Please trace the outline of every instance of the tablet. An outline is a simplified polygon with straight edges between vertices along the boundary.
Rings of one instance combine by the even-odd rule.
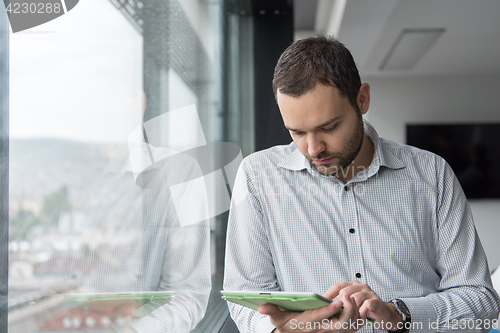
[[[317,309],[326,306],[333,301],[315,293],[299,292],[284,292],[280,291],[270,292],[255,292],[233,291],[221,291],[222,298],[228,301],[239,304],[252,309],[257,310],[260,305],[267,304],[275,304],[280,310],[290,312],[302,312],[308,310]],[[340,315],[341,309],[340,311],[334,315]]]
[[[21,295],[14,311],[9,312],[9,331],[18,332],[83,332],[90,333],[117,332],[109,327],[117,325],[123,328],[127,327],[130,323],[143,317],[174,299],[176,293],[172,291],[148,291],[142,292],[94,293],[60,293],[44,295],[40,298],[27,298],[21,301]]]
[[[135,311],[134,313],[139,316],[149,313],[155,309],[168,303],[175,297],[175,291],[152,291],[148,292],[128,292],[106,293],[81,293],[57,295],[62,298],[60,300],[62,306],[68,308],[81,308],[87,311],[105,312],[116,311],[123,309],[129,309],[126,311]]]
[[[148,292],[119,292],[97,293],[85,293],[63,294],[62,295],[66,300],[77,301],[81,302],[100,301],[127,300],[149,301],[154,299],[158,299],[171,300],[175,295],[175,291],[150,291]]]
[[[318,294],[305,292],[284,292],[280,291],[268,292],[227,291],[221,291],[222,298],[226,300],[252,309],[257,310],[260,305],[267,304],[275,304],[281,311],[292,312],[301,312],[320,308],[329,304],[333,301]],[[365,326],[375,321],[373,318],[368,317]],[[342,307],[340,310],[331,317],[339,317],[343,309]]]

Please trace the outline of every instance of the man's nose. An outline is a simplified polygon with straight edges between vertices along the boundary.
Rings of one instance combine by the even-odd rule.
[[[323,141],[320,135],[316,134],[309,134],[308,137],[308,152],[311,157],[315,157],[319,155],[320,153],[324,151],[325,146]]]

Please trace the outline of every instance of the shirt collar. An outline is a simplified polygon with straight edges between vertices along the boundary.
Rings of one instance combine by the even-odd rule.
[[[302,170],[308,168],[309,164],[309,163],[305,157],[298,148],[294,142],[290,143],[290,145],[291,149],[292,147],[291,153],[282,160],[278,165],[278,167],[283,167],[283,168],[291,170],[296,171]]]
[[[382,144],[381,140],[378,134],[371,124],[368,121],[364,120],[364,126],[365,134],[369,137],[372,142],[374,146],[374,156],[369,168],[373,167],[376,171],[382,166],[392,169],[398,169],[403,168],[406,166],[404,162],[399,159],[388,149],[387,145]]]
[[[374,146],[374,158],[368,169],[368,173],[376,173],[382,165],[391,169],[398,169],[403,168],[407,165],[388,150],[386,146],[382,144],[379,136],[371,124],[368,121],[364,120],[364,131],[371,140]],[[294,142],[289,145],[292,148],[291,153],[282,160],[278,165],[278,167],[282,167],[289,170],[298,171],[305,169],[311,170],[310,164],[305,157],[300,151]]]

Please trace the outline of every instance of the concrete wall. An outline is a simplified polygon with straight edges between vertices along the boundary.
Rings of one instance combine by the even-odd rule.
[[[493,122],[500,123],[500,76],[482,77],[418,77],[408,78],[392,76],[390,77],[364,77],[363,82],[369,83],[371,87],[371,103],[370,108],[365,118],[375,127],[379,135],[397,142],[405,143],[405,134],[406,123],[436,123]],[[476,227],[486,252],[491,270],[500,265],[500,199],[496,200],[469,200],[474,216]]]

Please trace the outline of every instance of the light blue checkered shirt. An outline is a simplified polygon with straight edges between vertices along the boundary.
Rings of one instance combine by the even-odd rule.
[[[365,132],[374,144],[374,157],[370,166],[345,184],[335,177],[323,175],[313,168],[295,145],[277,146],[248,156],[241,165],[236,180],[228,226],[224,290],[312,292],[323,294],[331,285],[344,281],[356,280],[368,284],[385,302],[398,297],[406,303],[411,313],[413,323],[422,323],[422,332],[446,331],[459,328],[464,319],[475,319],[464,332],[482,331],[474,324],[487,318],[491,320],[498,316],[500,301],[492,286],[486,258],[475,229],[470,209],[465,196],[452,170],[444,160],[435,154],[379,138],[372,126],[365,121]],[[274,328],[267,316],[235,304],[228,303],[232,317],[241,332],[271,332]],[[374,328],[364,327],[361,332],[376,332]]]

